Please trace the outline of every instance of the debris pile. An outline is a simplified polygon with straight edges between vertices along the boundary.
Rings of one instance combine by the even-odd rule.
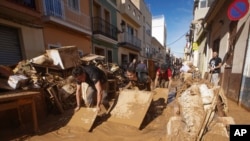
[[[29,60],[20,61],[17,65],[13,66],[8,66],[0,65],[0,90],[8,92],[19,90],[33,90],[35,89],[40,91],[44,94],[49,112],[58,113],[63,113],[67,109],[75,107],[76,103],[75,98],[76,84],[74,79],[71,75],[73,68],[78,65],[94,65],[98,67],[104,71],[108,77],[108,79],[112,79],[116,83],[117,87],[114,92],[125,85],[126,81],[123,70],[116,64],[110,63],[105,64],[104,61],[105,57],[103,56],[92,54],[88,54],[80,58],[78,52],[77,47],[73,46],[67,46],[59,48],[53,49],[48,49],[45,54],[35,57]]]
[[[227,117],[227,101],[224,94],[223,90],[218,86],[214,86],[206,80],[199,80],[190,78],[192,79],[186,79],[183,84],[181,88],[178,90],[173,110],[174,110],[174,115],[170,119],[167,125],[167,138],[173,141],[185,140],[186,141],[214,140],[229,140],[228,129],[228,125],[234,123],[234,121],[231,117]]]

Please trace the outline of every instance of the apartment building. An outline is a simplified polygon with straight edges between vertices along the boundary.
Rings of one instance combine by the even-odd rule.
[[[152,21],[152,36],[156,38],[161,44],[161,45],[165,47],[166,45],[167,30],[166,25],[165,19],[164,15],[159,15],[157,16],[153,16]]]
[[[222,65],[220,77],[220,84],[224,91],[227,97],[238,103],[244,107],[250,110],[249,83],[250,74],[249,71],[249,63],[250,51],[249,47],[250,29],[250,21],[249,17],[250,11],[246,9],[246,13],[237,19],[232,19],[228,14],[230,7],[238,1],[230,0],[214,0],[211,5],[205,16],[202,21],[196,28],[200,26],[194,34],[195,37],[193,41],[197,43],[197,49],[199,53],[199,67],[202,72],[207,72],[209,71],[207,67],[209,61],[212,57],[212,52],[217,51],[221,59],[222,57]],[[243,11],[245,9],[240,9]]]
[[[152,50],[152,54],[151,52],[152,56],[152,59],[154,62],[155,63],[161,64],[166,63],[166,47],[162,46],[162,44],[154,37],[152,37],[151,44]]]
[[[75,46],[78,48],[80,55],[86,54],[92,52],[92,45],[91,38],[92,34],[91,25],[91,16],[90,12],[91,0],[83,0],[85,1],[77,0],[42,0],[44,1],[39,1],[41,6],[42,13],[43,31],[44,44],[44,48],[47,49],[55,48],[65,46]]]
[[[44,43],[43,26],[41,19],[42,15],[42,10],[38,0],[29,1],[19,0],[20,1],[12,0],[2,0],[0,3],[0,60],[0,64],[5,65],[13,65],[24,59],[29,59],[41,54],[45,51],[44,47]]]
[[[74,46],[78,47],[79,53],[84,54],[92,52],[92,44],[91,40],[92,32],[91,28],[90,9],[90,0],[86,0],[82,1],[78,0],[32,0],[28,1],[24,0],[3,0],[0,4],[1,9],[0,14],[0,44],[1,60],[0,64],[10,65],[11,64],[15,64],[22,60],[26,59],[30,59],[39,55],[44,54],[46,49],[56,48],[64,46]]]
[[[98,55],[100,55],[105,56],[106,60],[104,61],[111,63],[117,63],[118,57],[118,51],[117,47],[118,41],[117,33],[118,35],[117,22],[117,1],[115,0],[93,0],[91,6],[92,27],[93,32],[92,41],[92,52]]]
[[[117,3],[118,10],[120,11],[120,14],[118,14],[117,19],[117,24],[119,28],[118,41],[118,57],[119,55],[118,61],[122,66],[126,66],[129,63],[135,58],[138,59],[140,55],[141,48],[141,44],[142,40],[141,39],[143,35],[142,30],[141,31],[143,20],[143,16],[141,12],[131,0],[118,0]]]
[[[154,39],[158,40],[159,44],[156,46],[152,47],[153,49],[152,54],[153,52],[153,57],[156,62],[166,63],[167,59],[166,61],[167,48],[166,46],[167,32],[167,28],[165,19],[164,15],[160,15],[156,16],[153,16],[152,21],[152,34],[153,40],[152,40],[152,45],[157,45],[153,43],[155,43]]]
[[[198,62],[203,62],[205,56],[202,56],[202,51],[205,45],[206,40],[203,40],[203,42],[198,41],[198,37],[201,35],[199,35],[203,29],[202,24],[203,20],[207,14],[214,0],[196,0],[194,1],[193,16],[194,18],[191,24],[191,28],[189,34],[191,34],[190,38],[188,40],[187,38],[188,44],[189,46],[187,47],[186,52],[192,52],[192,57],[191,59],[194,65],[195,66],[199,67],[202,70],[204,70],[208,67],[207,64],[201,64]],[[202,74],[204,75],[205,72],[203,71]]]

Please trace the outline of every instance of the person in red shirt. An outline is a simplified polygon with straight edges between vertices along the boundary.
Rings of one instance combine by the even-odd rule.
[[[155,80],[155,87],[168,88],[171,86],[172,71],[171,70],[168,66],[169,65],[163,64],[162,64],[158,70],[157,69]]]

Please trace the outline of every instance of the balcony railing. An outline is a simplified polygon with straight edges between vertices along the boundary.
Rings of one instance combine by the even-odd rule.
[[[101,34],[105,36],[115,40],[117,41],[117,35],[118,31],[117,27],[104,20],[99,17],[94,17],[93,19],[92,17],[93,34]]]
[[[63,11],[64,6],[63,2],[60,0],[45,0],[44,3],[45,11],[45,15],[49,16],[53,16],[61,18],[63,18],[64,15],[63,14],[64,9]]]
[[[141,40],[134,36],[126,32],[122,33],[121,34],[121,39],[119,44],[123,46],[130,47],[128,48],[133,49],[139,51],[141,50]]]
[[[64,25],[68,25],[69,24],[72,26],[77,26],[81,28],[85,29],[89,31],[91,30],[90,16],[80,11],[75,11],[66,4],[61,0],[44,0],[43,3],[44,11],[44,15],[47,17],[55,17],[60,20],[58,21],[54,21],[57,22],[59,24],[63,24],[62,22],[64,22],[69,23]]]

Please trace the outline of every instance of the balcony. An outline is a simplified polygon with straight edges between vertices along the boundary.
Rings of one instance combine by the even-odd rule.
[[[148,53],[150,52],[146,53],[146,57],[150,59],[154,58],[153,57],[153,53]]]
[[[99,36],[97,35],[99,34],[105,36],[114,40],[117,41],[117,35],[118,31],[117,27],[104,20],[99,17],[96,17],[92,18],[93,35],[96,37],[101,37]]]
[[[122,14],[123,16],[128,18],[129,19],[139,27],[140,26],[144,23],[142,23],[143,15],[142,16],[141,11],[138,9],[137,8],[130,0],[122,0],[121,2],[120,9],[121,16]]]
[[[91,24],[90,17],[91,16],[87,15],[79,10],[77,11],[72,10],[65,2],[66,1],[58,0],[44,0],[43,2],[44,16],[43,20],[46,22],[56,23],[56,24],[67,27],[72,29],[86,34],[91,35]]]
[[[125,32],[120,34],[122,35],[120,37],[122,38],[118,41],[120,41],[119,45],[127,48],[130,49],[137,51],[141,51],[141,40],[134,36]]]
[[[41,13],[39,12],[39,8],[36,7],[37,3],[36,2],[38,1],[32,0],[27,1],[23,0],[2,0],[0,3],[0,13],[1,17],[9,19],[12,19],[23,24],[27,24],[31,25],[38,24],[40,25],[41,23],[40,19],[41,17]]]
[[[157,60],[158,58],[159,60],[163,59],[163,55],[162,54],[158,54],[157,56]]]

